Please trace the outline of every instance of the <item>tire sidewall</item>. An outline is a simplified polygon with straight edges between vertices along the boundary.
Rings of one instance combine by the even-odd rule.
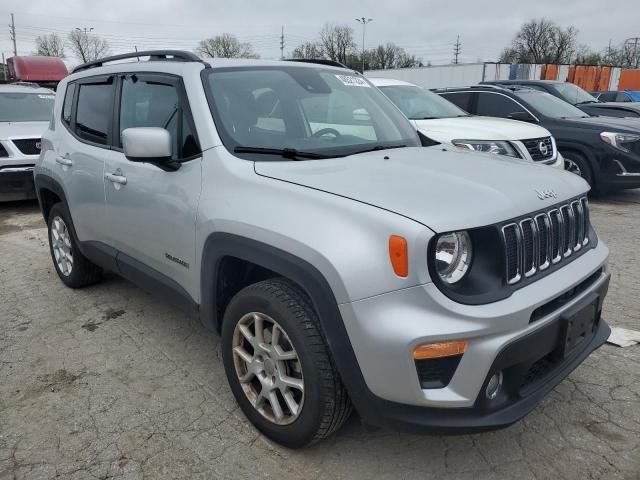
[[[239,405],[249,420],[265,435],[277,442],[291,448],[298,448],[311,442],[319,428],[322,418],[322,388],[323,380],[313,354],[308,347],[301,330],[300,322],[311,321],[307,318],[295,318],[291,311],[275,298],[270,298],[263,292],[248,287],[231,301],[225,313],[222,330],[222,349],[224,366],[230,387]],[[276,425],[265,418],[252,406],[242,388],[236,374],[232,350],[232,340],[236,324],[246,313],[261,312],[276,320],[285,331],[298,354],[303,374],[304,388],[304,401],[301,413],[295,421],[287,425]]]
[[[58,275],[63,282],[68,285],[73,284],[77,274],[76,261],[78,257],[78,250],[73,231],[73,228],[62,204],[58,203],[51,208],[48,219],[48,235],[50,252],[54,267]],[[56,217],[60,217],[63,221],[69,233],[72,254],[74,260],[70,276],[66,276],[61,272],[55,259],[55,255],[53,250],[52,233],[52,226],[53,222]]]

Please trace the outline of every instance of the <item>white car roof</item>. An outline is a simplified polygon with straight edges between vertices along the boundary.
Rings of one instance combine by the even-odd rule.
[[[34,85],[9,84],[0,85],[0,93],[23,93],[46,94],[51,94],[55,93],[52,90]]]
[[[366,77],[373,85],[377,87],[392,86],[410,86],[417,87],[417,85],[404,81],[400,80],[385,78],[373,77],[375,78]]]

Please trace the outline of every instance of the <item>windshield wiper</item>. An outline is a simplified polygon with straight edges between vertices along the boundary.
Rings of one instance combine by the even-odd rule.
[[[395,144],[393,145],[379,145],[369,148],[350,153],[350,155],[352,155],[377,151],[392,149],[403,148],[407,146],[404,144]]]
[[[292,148],[288,148],[280,149],[259,147],[245,146],[238,146],[234,148],[234,153],[249,153],[254,154],[277,155],[281,156],[284,158],[293,160],[308,159],[322,159],[333,158],[333,156],[317,153],[300,151]]]

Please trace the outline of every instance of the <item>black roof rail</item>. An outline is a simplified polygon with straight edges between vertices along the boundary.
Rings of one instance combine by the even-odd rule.
[[[350,68],[340,62],[332,60],[324,59],[307,59],[290,58],[282,60],[292,62],[310,63],[338,67],[348,69]]]
[[[199,62],[208,67],[210,65],[205,62],[199,57],[192,52],[177,50],[150,50],[148,51],[142,51],[106,57],[82,64],[74,68],[72,73],[74,73],[92,68],[102,67],[105,63],[121,60],[145,57],[150,57],[149,61],[159,60],[189,62]]]

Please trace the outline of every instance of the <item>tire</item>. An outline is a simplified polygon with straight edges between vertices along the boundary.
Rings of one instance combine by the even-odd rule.
[[[71,288],[80,288],[99,282],[103,270],[86,258],[80,251],[72,231],[72,225],[71,220],[62,203],[57,203],[51,208],[48,219],[48,233],[51,257],[56,271],[59,277],[65,285]],[[59,262],[59,258],[64,259]]]
[[[595,193],[596,188],[595,179],[590,165],[587,159],[582,154],[571,151],[566,152],[561,152],[565,160],[564,169],[582,177],[591,187]]]
[[[318,318],[309,299],[296,285],[281,277],[260,282],[246,287],[233,297],[224,316],[222,330],[222,349],[225,371],[232,391],[245,416],[265,435],[276,442],[290,448],[300,448],[322,440],[338,429],[348,418],[353,408],[334,364],[326,342],[320,330]],[[274,332],[280,330],[275,341],[279,351],[291,359],[282,362],[273,353],[264,355],[262,347],[254,351],[253,344],[264,345],[273,350]],[[277,408],[272,408],[273,400],[260,400],[263,388],[268,396],[273,392],[280,407],[282,418],[277,419]],[[263,342],[256,342],[257,317],[263,325]],[[296,381],[297,387],[284,386],[281,390],[277,383],[284,378],[290,384]],[[254,337],[252,345],[243,330]],[[249,353],[243,357],[237,353],[239,347],[243,348],[242,354]],[[275,388],[270,393],[265,384]],[[290,406],[284,395],[293,401]],[[248,372],[255,367],[257,372]]]

